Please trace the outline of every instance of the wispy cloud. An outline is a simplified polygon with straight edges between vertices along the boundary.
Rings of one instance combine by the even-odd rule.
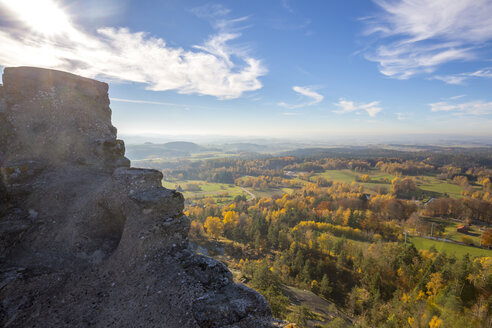
[[[183,94],[194,94],[215,96],[219,99],[231,99],[240,97],[244,92],[261,89],[262,85],[258,78],[267,73],[260,59],[249,56],[247,49],[231,44],[242,35],[234,27],[248,18],[228,19],[230,11],[224,8],[215,8],[216,33],[210,36],[203,44],[190,47],[190,49],[169,46],[164,40],[144,32],[133,32],[126,28],[118,28],[106,27],[97,29],[96,34],[89,34],[73,24],[68,16],[61,11],[53,0],[21,1],[0,0],[0,19],[4,18],[11,23],[0,30],[0,66],[17,66],[26,65],[59,69],[93,78],[104,77],[115,80],[138,82],[146,85],[147,89],[156,91],[173,90]],[[50,6],[45,8],[52,8],[57,16],[52,16],[46,12],[42,15],[32,12],[36,7],[28,5],[37,3]],[[38,17],[33,21],[25,18],[32,16]],[[17,3],[26,3],[19,7]],[[51,33],[46,33],[49,26]],[[58,18],[52,22],[53,17]]]
[[[291,13],[295,12],[294,11],[290,4],[288,0],[281,0],[282,7],[286,10]]]
[[[231,10],[227,8],[220,4],[210,3],[204,5],[192,8],[191,11],[193,13],[197,16],[203,18],[218,18],[226,16],[230,14]]]
[[[190,110],[190,108],[203,109],[212,110],[216,108],[211,107],[196,105],[182,104],[165,102],[136,99],[132,99],[120,98],[111,97],[110,100],[112,102],[120,102],[127,103],[144,104],[149,105],[166,106],[183,109],[184,110]]]
[[[397,119],[397,120],[402,121],[410,119],[413,115],[413,113],[408,113],[398,112],[396,113]]]
[[[338,102],[334,104],[340,109],[332,111],[336,113],[342,114],[354,112],[359,114],[364,111],[371,117],[375,117],[383,109],[378,105],[380,105],[380,101],[376,101],[369,103],[356,103],[352,101],[347,100],[341,97]]]
[[[442,76],[438,75],[431,78],[435,79],[440,80],[445,82],[449,84],[459,85],[460,84],[464,84],[465,81],[472,78],[492,78],[492,67],[487,67],[489,68],[485,68],[472,72],[460,73],[452,75],[446,75]]]
[[[443,101],[429,104],[432,112],[452,112],[461,115],[465,114],[474,115],[485,115],[492,114],[492,102],[475,101],[460,103]]]
[[[311,100],[307,101],[297,104],[290,104],[283,102],[278,103],[278,105],[284,107],[292,109],[305,107],[314,105],[320,103],[324,98],[324,96],[312,90],[312,89],[308,87],[294,86],[292,89],[296,92],[301,95],[302,98],[307,98]]]
[[[439,75],[435,75],[437,76],[433,76],[431,79],[435,80],[439,80],[444,82],[448,84],[456,85],[460,85],[465,83],[464,82],[467,78],[466,76],[458,75],[443,75],[445,76]]]
[[[282,115],[287,116],[295,116],[299,115],[299,113],[289,112],[286,112],[282,113]]]
[[[377,37],[375,43],[364,53],[367,59],[379,63],[379,69],[381,73],[387,76],[400,79],[406,79],[417,74],[434,72],[440,65],[454,61],[470,60],[479,58],[478,50],[484,43],[492,40],[492,2],[488,0],[393,0],[372,0],[384,11],[379,15],[365,19],[368,25],[366,33]],[[464,79],[447,77],[441,77],[446,83],[461,83]]]

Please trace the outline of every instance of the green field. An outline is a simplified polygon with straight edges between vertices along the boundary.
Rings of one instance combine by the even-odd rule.
[[[390,181],[396,176],[377,170],[370,170],[366,172],[357,172],[347,169],[342,170],[328,170],[322,173],[318,173],[317,176],[325,177],[327,180],[351,183],[366,174],[371,177],[372,182],[357,182],[364,186],[367,193],[376,193],[380,187],[389,191],[391,187]],[[463,188],[459,186],[437,178],[438,177],[426,175],[428,176],[416,176],[417,186],[421,193],[425,194],[429,197],[443,197],[446,195],[457,198],[462,198],[461,192]],[[390,182],[385,182],[385,180]]]
[[[259,198],[268,197],[272,197],[273,195],[277,195],[282,196],[285,194],[290,194],[296,189],[287,187],[279,188],[274,188],[258,189],[254,189],[250,187],[246,187],[244,188],[248,190],[251,192],[259,199]]]
[[[425,180],[428,183],[418,184],[418,188],[421,190],[430,192],[435,194],[435,196],[441,197],[446,194],[452,197],[457,198],[462,198],[461,191],[464,190],[460,186],[443,181],[438,179],[434,177],[426,177]]]
[[[430,249],[433,245],[437,251],[441,252],[445,252],[449,255],[455,254],[457,257],[461,257],[468,253],[471,257],[484,256],[492,256],[492,250],[482,249],[474,247],[444,242],[432,240],[420,237],[409,237],[409,239],[417,249]]]
[[[166,181],[162,180],[162,184],[165,188],[172,189],[176,189],[176,186],[180,186],[183,190],[182,192],[185,198],[190,200],[195,199],[201,199],[211,197],[219,204],[230,203],[237,195],[243,195],[250,199],[249,195],[242,190],[238,186],[227,184],[219,183],[215,183],[198,180],[188,180]],[[189,184],[197,184],[201,189],[196,191],[187,190],[185,186]]]
[[[349,183],[351,183],[356,180],[355,179],[356,173],[350,170],[327,170],[327,171],[317,174],[318,175],[327,179],[328,180],[333,181],[337,181]]]
[[[359,178],[366,174],[371,177],[372,182],[357,182],[365,187],[366,192],[371,193],[377,193],[378,189],[386,189],[388,192],[390,189],[390,184],[383,181],[386,179],[390,182],[395,176],[390,174],[385,173],[378,170],[370,170],[366,172],[357,172],[347,169],[341,170],[328,170],[322,173],[316,174],[330,181],[337,181],[349,183],[356,181],[356,178]]]
[[[457,227],[463,225],[463,223],[437,218],[424,218],[424,220],[429,222],[433,222],[437,224],[441,224],[445,226],[445,229],[443,237],[444,238],[460,242],[463,242],[462,237],[468,237],[473,241],[476,246],[480,245],[480,239],[482,232],[476,225],[469,226],[469,234],[464,234],[456,231]]]
[[[227,153],[219,151],[209,151],[211,152],[206,152],[194,153],[187,157],[185,158],[191,161],[206,160],[222,158],[228,158],[235,157],[239,156],[239,154],[233,153]]]

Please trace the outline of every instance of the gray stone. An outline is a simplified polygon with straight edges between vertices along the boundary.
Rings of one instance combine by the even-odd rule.
[[[271,316],[271,312],[265,299],[255,291],[243,285],[235,284],[229,284],[223,288],[206,294],[194,301],[193,308],[193,314],[200,327],[224,327],[234,325],[237,327],[251,327],[254,323],[254,327],[271,327],[271,323],[267,321],[263,323],[256,321],[254,317],[266,317]]]
[[[188,246],[189,219],[183,214],[184,199],[181,193],[161,187],[162,174],[155,170],[131,168],[129,160],[124,157],[124,143],[116,138],[116,129],[112,126],[107,84],[62,72],[35,68],[5,68],[3,77],[4,85],[0,89],[0,300],[0,326],[15,327],[272,327],[272,320],[268,306],[263,297],[248,288],[233,283],[231,274],[222,263],[193,253]]]
[[[173,190],[166,189],[161,187],[162,188],[155,188],[132,194],[130,198],[141,204],[146,208],[151,208],[157,211],[161,211],[162,212],[166,209],[172,209],[173,211],[180,212],[184,209],[184,198],[181,193],[177,192]]]

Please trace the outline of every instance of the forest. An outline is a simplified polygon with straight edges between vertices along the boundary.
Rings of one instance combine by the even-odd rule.
[[[459,153],[454,157],[445,155],[448,164],[442,164],[443,154],[398,157],[393,153],[389,156],[362,158],[358,156],[285,156],[254,158],[230,158],[181,162],[178,169],[163,169],[164,185],[184,192],[187,200],[186,214],[191,220],[190,241],[228,265],[237,280],[255,288],[266,297],[275,316],[299,327],[485,327],[491,326],[492,275],[492,168],[486,165],[480,156],[471,156],[466,162]],[[293,290],[307,293],[324,304],[324,308],[296,299]]]

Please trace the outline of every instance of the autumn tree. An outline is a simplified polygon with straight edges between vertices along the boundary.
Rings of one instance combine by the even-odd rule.
[[[223,223],[219,217],[213,217],[209,216],[206,220],[204,226],[204,227],[207,231],[207,233],[214,237],[216,239],[221,235],[223,231],[224,225]]]
[[[430,281],[426,284],[427,292],[430,298],[434,298],[436,296],[443,285],[443,278],[441,272],[437,272],[430,275]]]
[[[483,246],[488,246],[488,247],[492,246],[492,229],[488,229],[484,231],[482,235],[481,240]]]
[[[320,293],[323,297],[328,299],[330,297],[332,290],[332,286],[331,288],[330,283],[327,274],[324,274],[322,279],[319,285],[319,291]]]
[[[192,221],[190,226],[190,230],[189,233],[191,237],[197,238],[203,235],[203,228],[199,221]]]
[[[415,181],[411,178],[404,178],[402,179],[398,177],[395,177],[391,182],[391,189],[392,193],[397,195],[401,197],[403,196],[408,197],[413,193],[416,191],[416,186]]]
[[[462,187],[467,187],[469,184],[468,178],[466,176],[462,176],[458,175],[453,178],[453,182]]]

